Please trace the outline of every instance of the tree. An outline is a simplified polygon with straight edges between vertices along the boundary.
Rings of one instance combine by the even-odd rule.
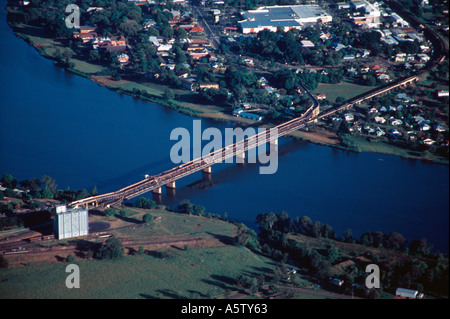
[[[141,197],[136,200],[135,205],[136,207],[141,208],[148,209],[152,209],[156,208],[156,202],[153,200],[148,198],[142,197]]]
[[[387,247],[390,248],[399,250],[403,250],[405,246],[406,242],[406,239],[400,234],[395,232],[391,232],[387,237]]]
[[[150,213],[146,213],[143,217],[143,222],[146,223],[150,222],[153,218],[153,217]]]
[[[342,105],[346,103],[346,99],[344,97],[340,96],[338,96],[337,98],[336,96],[335,103],[338,105]]]
[[[99,194],[98,193],[97,186],[94,186],[91,192],[91,196],[95,196]]]
[[[373,75],[369,74],[366,76],[365,83],[368,86],[375,86],[376,84],[376,79]]]
[[[409,254],[414,255],[424,255],[422,256],[428,255],[432,247],[432,246],[428,244],[426,238],[423,238],[419,240],[412,240],[409,246]]]
[[[17,180],[10,174],[4,174],[1,179],[1,183],[3,187],[12,188],[16,188],[17,184]]]
[[[254,249],[258,248],[259,244],[258,242],[257,235],[254,231],[249,228],[242,223],[238,225],[237,233],[233,240],[234,244],[238,246],[244,246],[249,248]]]
[[[186,199],[184,201],[183,199],[177,207],[177,210],[179,213],[188,214],[190,215],[194,213],[194,204],[191,203],[190,200]]]
[[[164,99],[168,100],[172,100],[175,96],[175,95],[172,89],[168,88],[167,87],[163,93],[163,95]]]
[[[268,213],[266,213],[257,215],[256,220],[256,221],[259,225],[260,230],[271,230],[274,225],[277,221],[278,220],[278,216],[272,212]]]
[[[116,209],[112,208],[109,208],[107,209],[102,213],[106,216],[112,216],[116,215],[117,212]]]
[[[122,242],[119,239],[115,237],[111,237],[101,246],[97,252],[96,257],[100,259],[115,259],[123,257],[124,249]]]
[[[68,254],[67,259],[66,257],[66,262],[70,263],[74,262],[75,259],[73,255],[72,254]]]
[[[300,218],[300,219],[297,223],[297,228],[300,230],[300,234],[301,233],[308,236],[313,236],[313,234],[314,226],[311,220],[308,216],[304,216]]]
[[[337,247],[333,246],[327,250],[327,255],[328,261],[332,264],[338,259],[339,255],[339,251]]]
[[[141,28],[141,26],[134,20],[126,20],[119,25],[118,30],[126,37],[135,36]]]
[[[352,231],[349,227],[348,230],[347,228],[343,235],[343,241],[349,243],[351,243],[353,241],[352,236]]]
[[[100,61],[101,59],[102,58],[100,53],[99,50],[98,50],[93,49],[89,51],[88,60],[94,62]]]
[[[54,195],[52,191],[48,189],[44,189],[42,192],[42,197],[45,198],[50,199],[54,198]]]
[[[52,178],[50,176],[44,175],[41,179],[42,184],[44,184],[47,189],[54,191],[56,191],[57,185],[56,186],[56,181]]]
[[[287,233],[291,231],[291,219],[286,211],[282,211],[279,215],[278,219],[276,223],[277,227],[277,229],[284,233]]]

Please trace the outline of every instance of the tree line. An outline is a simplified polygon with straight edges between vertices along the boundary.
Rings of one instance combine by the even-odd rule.
[[[448,295],[448,264],[445,257],[440,253],[432,252],[431,246],[425,238],[418,240],[411,240],[409,244],[401,234],[394,232],[387,234],[380,232],[367,232],[361,235],[360,239],[353,238],[351,229],[347,229],[342,236],[337,236],[330,225],[318,222],[314,222],[307,216],[290,218],[287,212],[282,211],[279,215],[272,212],[260,214],[256,217],[256,223],[258,227],[258,233],[241,224],[238,227],[237,233],[234,241],[236,245],[242,245],[267,255],[283,264],[290,264],[299,267],[304,273],[312,276],[324,283],[334,276],[333,265],[348,259],[348,251],[344,252],[337,243],[339,242],[363,245],[368,248],[364,256],[371,263],[375,263],[380,266],[381,274],[382,289],[393,289],[397,287],[402,287],[440,294]],[[347,294],[354,293],[364,297],[378,298],[382,290],[368,290],[364,288],[365,279],[367,274],[361,264],[354,264],[346,267],[342,277],[345,283],[341,290]],[[308,242],[301,242],[296,239],[296,235],[302,235],[319,240],[321,248],[312,248]],[[387,257],[387,251],[394,251],[406,258],[397,258]],[[382,249],[375,254],[370,248]],[[351,249],[355,257],[359,255]]]

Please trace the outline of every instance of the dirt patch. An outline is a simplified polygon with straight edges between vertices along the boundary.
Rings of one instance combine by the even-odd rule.
[[[309,132],[304,132],[298,131],[291,133],[291,135],[303,138],[314,143],[326,144],[331,145],[341,145],[341,142],[339,138],[335,133],[327,131],[321,130],[317,130]]]
[[[110,76],[92,76],[91,79],[95,82],[103,86],[115,86],[128,83],[132,83],[130,81],[122,80],[119,81],[115,80]]]

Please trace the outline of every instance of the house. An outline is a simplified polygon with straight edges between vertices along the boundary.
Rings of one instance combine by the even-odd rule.
[[[210,82],[203,82],[205,83],[200,83],[199,85],[199,89],[219,89],[219,85],[218,83]]]
[[[433,139],[427,138],[428,139],[424,139],[422,142],[427,145],[432,145],[436,143]]]
[[[385,81],[390,81],[390,76],[388,74],[382,73],[384,74],[379,74],[377,77],[377,79]]]
[[[392,138],[396,139],[402,137],[402,133],[395,129],[391,129],[389,132],[389,134]]]
[[[87,33],[96,32],[96,30],[97,28],[93,26],[80,26],[79,29],[79,33]]]
[[[340,287],[344,284],[344,280],[339,278],[334,278],[330,280],[329,283],[336,286]]]
[[[123,53],[121,54],[119,54],[117,58],[120,63],[125,63],[129,62],[129,56],[127,54]]]
[[[305,48],[313,48],[315,47],[314,43],[309,40],[302,40],[301,42],[301,46]]]
[[[420,130],[423,131],[427,131],[431,129],[431,126],[424,121],[420,123],[419,124]]]
[[[398,109],[394,106],[388,106],[388,111],[391,112],[396,112],[397,110]]]
[[[383,117],[375,116],[374,119],[375,122],[380,124],[384,124],[386,121],[387,120]]]
[[[121,36],[112,36],[110,39],[110,44],[114,46],[126,45],[126,41],[125,37]]]
[[[260,115],[252,113],[246,112],[244,112],[242,108],[240,108],[236,110],[232,113],[237,117],[241,117],[250,119],[258,121],[261,121],[264,117]]]
[[[349,55],[344,55],[343,60],[351,60],[355,59],[355,55],[351,54],[347,54]]]
[[[191,91],[195,91],[196,85],[195,81],[192,79],[186,79],[182,78],[180,79],[182,87],[186,89]]]
[[[98,37],[98,34],[94,32],[86,33],[82,33],[76,32],[72,35],[74,39],[81,39],[84,45],[84,43],[86,43],[90,42],[94,40]]]
[[[381,127],[377,127],[376,126],[375,131],[376,136],[380,137],[386,134],[385,133],[382,129],[379,128]]]
[[[389,123],[394,126],[398,126],[403,124],[403,122],[401,120],[393,118],[392,116],[389,120]]]
[[[354,115],[350,113],[346,113],[345,115],[344,113],[344,119],[345,121],[350,122],[354,120]]]
[[[414,100],[405,93],[398,93],[396,96],[396,100],[406,102],[406,103]]]
[[[158,46],[157,51],[160,52],[167,52],[171,50],[172,49],[172,45],[168,44],[169,45],[162,45]]]
[[[335,51],[339,51],[343,49],[345,49],[348,47],[340,43],[337,43],[334,48]]]
[[[416,55],[419,60],[419,61],[424,62],[428,62],[430,60],[430,56],[426,55],[428,54],[422,53],[420,53]]]
[[[394,57],[394,62],[405,62],[406,60],[406,53],[397,53]]]
[[[382,68],[378,65],[375,65],[371,67],[370,68],[371,71],[376,71],[381,69]]]
[[[440,89],[442,90],[436,90],[436,93],[437,97],[441,98],[442,97],[447,97],[449,96],[449,92],[448,90],[444,90]]]
[[[416,290],[407,289],[403,288],[397,288],[396,290],[395,299],[423,299],[424,297],[424,295]]]
[[[249,58],[247,58],[243,60],[243,63],[248,66],[254,66],[254,62],[253,59]]]
[[[445,132],[445,127],[439,124],[435,124],[437,125],[433,125],[434,130],[438,132]]]
[[[325,100],[326,99],[326,95],[322,93],[318,94],[317,94],[316,98],[318,99],[316,100]]]
[[[105,47],[107,51],[111,52],[115,52],[120,54],[121,53],[125,53],[127,49],[127,46],[123,45],[115,46],[109,44]]]

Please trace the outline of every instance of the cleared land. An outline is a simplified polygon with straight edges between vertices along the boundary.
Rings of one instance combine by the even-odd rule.
[[[220,220],[205,217],[186,215],[164,211],[124,208],[125,214],[115,217],[104,217],[97,213],[91,214],[90,222],[101,222],[109,224],[109,229],[102,229],[102,233],[110,233],[121,239],[124,243],[126,255],[122,258],[115,260],[88,260],[77,252],[77,246],[81,243],[103,241],[94,233],[88,238],[51,242],[51,249],[41,253],[5,255],[10,263],[10,268],[0,270],[0,298],[161,298],[165,299],[180,298],[210,298],[219,297],[248,298],[248,294],[241,291],[235,284],[237,278],[241,275],[256,277],[262,274],[267,278],[271,278],[279,264],[268,258],[253,252],[246,248],[234,246],[230,242],[236,230],[236,225]],[[71,253],[76,259],[70,262],[78,265],[80,269],[80,289],[67,289],[64,283],[68,274],[64,270],[69,263],[64,260]],[[296,298],[329,298],[329,295],[320,296],[321,289],[314,288],[310,297],[307,291],[295,292],[292,296]],[[141,222],[142,216],[149,212],[155,218],[148,225]],[[303,287],[313,287],[307,279],[298,277],[297,282]],[[144,254],[137,254],[138,247],[144,247]],[[201,238],[201,241],[185,242],[194,238]]]

